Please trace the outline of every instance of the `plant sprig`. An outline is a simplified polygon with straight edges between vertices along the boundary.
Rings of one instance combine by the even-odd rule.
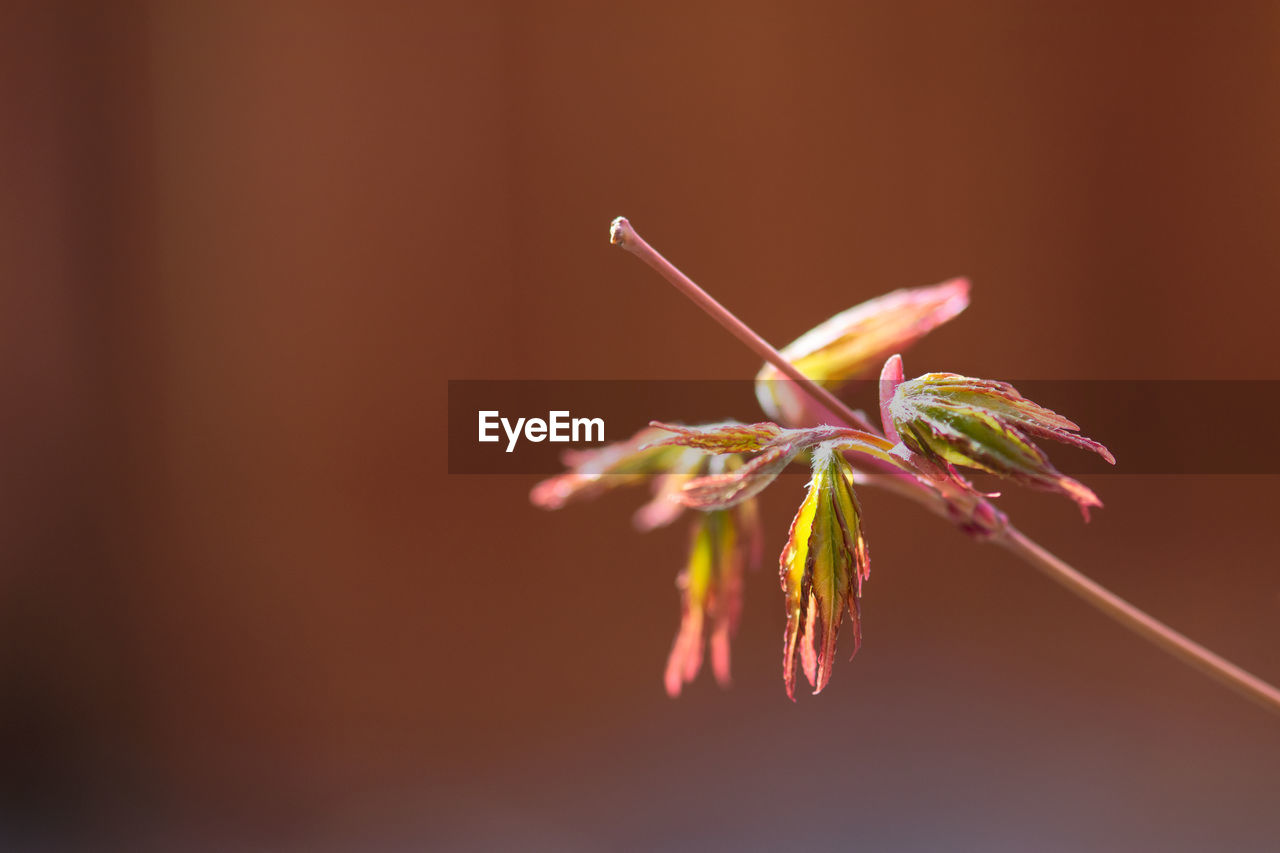
[[[1095,452],[1113,465],[1116,461],[1102,444],[1080,435],[1075,423],[1025,398],[1007,383],[936,372],[906,381],[898,352],[967,306],[967,279],[892,293],[836,315],[780,352],[655,250],[621,216],[611,224],[610,239],[646,263],[767,362],[757,378],[757,396],[768,415],[784,421],[687,427],[655,422],[628,441],[569,458],[573,470],[536,486],[533,503],[555,509],[572,499],[657,474],[656,496],[636,517],[643,530],[673,521],[685,507],[696,510],[691,560],[681,578],[684,617],[667,666],[666,686],[673,696],[695,676],[701,661],[704,625],[709,623],[714,671],[722,685],[729,681],[728,639],[740,613],[741,566],[759,557],[759,526],[755,497],[789,465],[807,456],[813,474],[780,559],[780,580],[785,595],[784,684],[792,699],[797,662],[817,694],[828,684],[839,627],[847,610],[853,625],[856,651],[861,642],[861,596],[871,563],[855,485],[867,482],[901,493],[981,540],[999,544],[1116,621],[1255,703],[1280,714],[1280,690],[1219,656],[1096,583],[1021,533],[958,469],[978,470],[1034,488],[1057,492],[1076,502],[1084,515],[1102,503],[1090,488],[1058,472],[1034,440],[1050,439]],[[829,387],[866,372],[886,356],[880,377],[880,429],[840,400]]]

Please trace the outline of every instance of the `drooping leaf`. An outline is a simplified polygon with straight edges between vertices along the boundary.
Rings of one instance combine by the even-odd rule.
[[[780,558],[780,580],[784,593],[787,622],[784,634],[783,676],[788,696],[794,700],[795,670],[797,660],[816,694],[829,683],[839,631],[847,609],[855,630],[855,654],[861,641],[860,602],[862,583],[869,575],[869,552],[862,532],[860,507],[852,488],[853,472],[837,444],[822,444],[813,452],[813,474],[805,498],[792,523],[789,538]]]
[[[681,591],[681,623],[668,658],[663,682],[669,695],[675,696],[698,675],[704,656],[704,646],[709,647],[713,675],[721,686],[728,686],[731,680],[730,642],[738,627],[742,604],[742,582],[744,566],[753,563],[759,537],[758,520],[754,502],[746,502],[735,510],[698,513],[695,519],[689,560],[677,583]]]

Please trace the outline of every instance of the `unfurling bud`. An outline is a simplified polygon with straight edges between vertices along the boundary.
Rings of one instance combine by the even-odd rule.
[[[951,319],[968,307],[969,282],[961,278],[931,286],[898,290],[860,304],[837,314],[794,341],[781,352],[802,374],[832,390],[847,380],[871,376],[888,355],[904,350],[933,329]],[[826,412],[814,412],[812,399],[771,364],[766,364],[756,376],[756,393],[759,403],[769,417],[782,423],[797,426],[829,419]]]
[[[1056,470],[1033,438],[1047,438],[1095,452],[1112,465],[1116,461],[1104,446],[1079,434],[1077,424],[1023,397],[1011,384],[944,373],[932,373],[898,384],[888,405],[888,414],[902,442],[910,449],[946,468],[957,482],[968,485],[955,469],[956,465],[995,474],[1035,488],[1062,493],[1076,502],[1087,521],[1089,507],[1102,505],[1096,495],[1084,485]]]

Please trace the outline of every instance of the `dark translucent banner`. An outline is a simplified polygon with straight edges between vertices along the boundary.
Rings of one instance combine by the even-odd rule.
[[[1118,460],[1114,468],[1089,453],[1048,441],[1040,442],[1060,471],[1073,475],[1272,475],[1280,473],[1274,442],[1280,427],[1280,381],[1232,380],[1013,380],[1022,395],[1075,421],[1083,434],[1105,444]],[[608,380],[450,380],[448,384],[449,474],[553,474],[562,470],[563,451],[590,448],[625,439],[653,420],[684,424],[737,420],[747,422],[765,420],[752,381]],[[838,395],[879,424],[876,381],[847,384]]]

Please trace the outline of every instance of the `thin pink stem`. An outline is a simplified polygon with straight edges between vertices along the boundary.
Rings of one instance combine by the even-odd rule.
[[[1053,580],[1107,615],[1136,633],[1241,695],[1274,712],[1280,712],[1280,690],[1181,634],[1089,578],[1011,526],[1006,526],[996,541]]]
[[[759,356],[776,367],[785,375],[798,384],[817,401],[852,426],[874,433],[879,432],[867,420],[854,411],[828,390],[804,375],[775,348],[655,250],[636,232],[625,218],[619,216],[611,225],[610,236],[611,242],[631,252],[651,267]]]
[[[993,528],[991,538],[1094,607],[1199,671],[1273,712],[1280,713],[1280,690],[1200,645],[1096,583],[1005,522]],[[635,254],[755,352],[795,382],[814,399],[851,425],[875,434],[875,428],[827,390],[804,375],[764,339],[691,280],[642,239],[625,218],[618,217],[611,226],[611,242]],[[947,503],[929,490],[912,487],[900,479],[892,478],[879,483],[911,498],[940,515],[947,516]]]

